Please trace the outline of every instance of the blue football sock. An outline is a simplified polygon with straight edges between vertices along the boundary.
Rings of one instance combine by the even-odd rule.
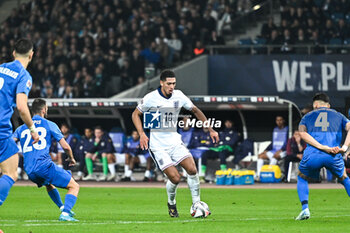
[[[71,210],[75,204],[77,199],[77,197],[71,194],[66,194],[65,198],[65,202],[63,212],[70,213]]]
[[[49,190],[48,194],[54,203],[60,208],[62,205],[63,207],[63,204],[59,193],[57,189],[54,189],[50,191]]]
[[[342,181],[341,182],[341,183],[345,188],[348,195],[350,198],[350,180],[348,176],[347,178]]]
[[[299,199],[302,205],[302,210],[308,208],[308,201],[309,191],[308,184],[307,180],[304,179],[299,176],[298,177],[297,186],[298,196],[299,194]]]
[[[15,182],[12,178],[6,175],[3,175],[0,179],[0,204],[1,206],[6,199],[8,195],[11,188]]]

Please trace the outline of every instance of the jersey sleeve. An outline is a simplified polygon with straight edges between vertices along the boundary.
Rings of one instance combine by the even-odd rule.
[[[139,103],[137,107],[138,110],[143,113],[144,112],[146,112],[152,107],[151,98],[150,94],[147,94]]]
[[[53,138],[58,142],[63,138],[63,134],[61,132],[59,128],[55,123],[48,121],[48,125]]]
[[[342,127],[345,131],[346,129],[346,124],[350,122],[350,120],[346,118],[343,114],[341,114],[342,118]]]
[[[304,116],[301,120],[299,124],[300,125],[305,125],[306,127],[306,116]]]
[[[181,99],[183,103],[183,107],[188,110],[190,111],[193,107],[194,105],[190,99],[181,91],[179,89],[180,96],[181,94]]]
[[[21,93],[25,93],[28,97],[28,95],[31,89],[32,85],[32,78],[27,71],[23,71],[22,70],[21,75],[19,78],[19,82],[17,86],[16,93],[17,94]]]

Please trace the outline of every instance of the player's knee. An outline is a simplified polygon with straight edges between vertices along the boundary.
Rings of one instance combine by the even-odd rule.
[[[178,184],[179,183],[181,178],[179,174],[175,174],[173,175],[169,177],[168,177],[173,184]]]
[[[102,153],[101,156],[103,157],[107,157],[107,153]]]
[[[186,172],[190,175],[196,175],[197,173],[197,168],[194,166],[193,166],[189,168]]]

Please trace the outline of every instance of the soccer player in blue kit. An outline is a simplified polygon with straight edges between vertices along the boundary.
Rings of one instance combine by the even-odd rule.
[[[13,136],[16,141],[19,140],[21,145],[24,158],[24,168],[30,180],[38,185],[38,187],[45,186],[50,197],[55,204],[59,207],[62,212],[59,218],[60,221],[79,221],[72,217],[75,215],[71,210],[75,204],[79,190],[79,186],[73,178],[72,179],[71,173],[56,165],[52,160],[49,154],[49,150],[51,143],[51,139],[53,138],[61,145],[68,157],[69,166],[74,166],[76,163],[71,148],[64,138],[60,130],[56,124],[46,119],[48,108],[44,99],[35,99],[32,104],[33,121],[39,134],[39,142],[35,144],[31,143],[30,131],[26,125],[23,125],[17,128]],[[54,187],[64,188],[69,189],[65,197],[65,203],[63,206],[58,190]]]
[[[299,125],[300,137],[308,144],[306,148],[301,163],[300,161],[297,187],[299,198],[302,205],[302,210],[296,220],[305,220],[310,218],[310,213],[308,205],[308,195],[309,197],[308,181],[318,181],[321,167],[325,167],[334,174],[345,188],[348,195],[350,196],[350,180],[344,168],[344,162],[341,153],[346,153],[350,142],[350,121],[342,114],[330,108],[330,101],[328,96],[323,93],[318,93],[313,98],[313,106],[314,110],[305,115],[302,119]],[[347,130],[347,134],[343,147],[339,148],[342,138],[342,131]]]
[[[29,128],[29,136],[33,138],[33,143],[37,143],[39,139],[39,136],[32,121],[27,104],[28,94],[30,92],[32,85],[32,78],[26,69],[33,56],[33,45],[31,41],[27,39],[19,39],[15,44],[13,54],[15,60],[12,62],[0,64],[0,111],[1,115],[0,124],[0,167],[3,175],[0,179],[0,205],[2,205],[8,195],[11,188],[17,179],[18,155],[18,148],[12,137],[13,130],[12,129],[11,119],[13,112],[13,107],[17,107],[20,116],[23,121]]]

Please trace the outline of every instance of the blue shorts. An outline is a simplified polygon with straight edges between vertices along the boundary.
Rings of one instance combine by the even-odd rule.
[[[342,157],[340,154],[334,155],[336,156],[321,154],[313,154],[311,155],[304,155],[302,160],[300,163],[299,167],[299,171],[306,176],[313,179],[318,180],[320,179],[320,169],[323,167],[327,168],[332,174],[339,178],[343,176],[344,172],[344,162]]]
[[[56,187],[62,188],[66,188],[70,181],[72,176],[70,172],[62,168],[57,166],[56,164],[51,161],[48,163],[42,164],[38,166],[36,166],[35,170],[27,174],[30,180],[38,185],[38,187],[45,186],[51,184],[55,186]]]
[[[6,139],[0,139],[0,163],[1,163],[17,153],[18,153],[19,150],[14,140],[11,135],[11,137],[10,137]]]

